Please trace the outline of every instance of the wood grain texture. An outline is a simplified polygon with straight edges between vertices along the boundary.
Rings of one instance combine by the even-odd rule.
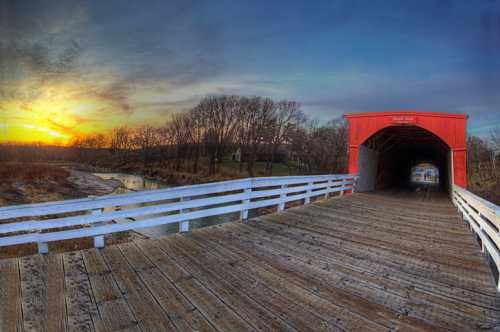
[[[21,296],[18,260],[14,258],[10,259],[0,260],[0,331],[22,331],[23,325],[23,321],[21,303]]]
[[[495,331],[500,328],[500,296],[495,287],[495,281],[479,245],[447,197],[431,195],[419,196],[406,192],[380,192],[349,195],[251,219],[246,224],[235,222],[195,230],[191,232],[112,246],[101,250],[93,249],[60,254],[38,255],[0,261],[0,331],[336,331]]]

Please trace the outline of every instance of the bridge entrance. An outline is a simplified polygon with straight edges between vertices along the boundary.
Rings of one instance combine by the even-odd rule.
[[[426,130],[416,126],[391,126],[381,130],[373,135],[360,145],[358,153],[358,161],[360,178],[358,190],[367,191],[377,189],[383,189],[396,186],[401,187],[422,185],[443,188],[449,188],[449,159],[450,149],[442,140]],[[422,176],[416,173],[412,180],[412,170],[425,167]],[[427,176],[426,171],[433,171],[431,175]]]
[[[447,191],[453,183],[463,187],[467,186],[466,171],[466,115],[458,114],[407,112],[385,112],[383,113],[362,113],[346,115],[349,125],[349,172],[360,174],[357,191],[369,191],[398,186],[410,187],[424,183]]]

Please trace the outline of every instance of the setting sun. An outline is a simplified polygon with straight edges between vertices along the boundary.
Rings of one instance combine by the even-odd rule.
[[[98,92],[93,91],[83,82],[78,84],[74,83],[64,84],[48,84],[36,90],[29,99],[19,97],[0,101],[0,107],[4,113],[0,117],[0,142],[18,142],[22,143],[39,142],[46,144],[67,145],[75,136],[108,131],[124,120],[119,105]]]
[[[2,125],[1,127],[5,131],[5,141],[9,142],[30,143],[38,142],[48,144],[62,145],[66,145],[69,141],[71,137],[70,135],[64,134],[52,129],[44,127],[36,126],[28,124],[21,125],[15,124],[10,124],[8,125]]]

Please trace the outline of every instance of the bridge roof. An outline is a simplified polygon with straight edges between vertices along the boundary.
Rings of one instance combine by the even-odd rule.
[[[378,117],[404,115],[410,115],[426,117],[434,117],[466,119],[468,118],[468,115],[463,113],[455,113],[433,112],[421,112],[410,110],[401,110],[397,111],[375,112],[369,112],[349,113],[343,114],[347,118],[370,117]]]
[[[344,114],[349,122],[349,145],[355,145],[362,144],[370,137],[382,129],[395,126],[418,126],[434,134],[447,144],[452,149],[466,149],[466,130],[467,114],[463,114],[419,112],[407,110],[407,111],[371,112]]]

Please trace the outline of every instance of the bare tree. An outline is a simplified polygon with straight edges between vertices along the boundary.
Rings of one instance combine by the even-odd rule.
[[[239,96],[211,96],[203,99],[198,106],[199,117],[203,119],[204,134],[203,140],[206,151],[208,155],[209,169],[209,174],[214,174],[222,161],[222,158],[229,149],[233,146],[234,140],[234,136],[238,126],[239,100]]]
[[[169,124],[169,128],[171,133],[171,138],[173,142],[175,149],[175,170],[178,171],[180,170],[182,165],[190,155],[190,151],[192,147],[194,141],[193,136],[194,132],[192,130],[193,119],[190,113],[186,114],[185,113],[181,114],[174,114]]]
[[[300,109],[300,104],[294,101],[289,101],[285,100],[281,101],[276,104],[269,100],[267,107],[272,108],[275,114],[274,119],[269,128],[270,133],[269,136],[269,156],[266,165],[266,171],[270,176],[272,173],[272,169],[276,154],[282,145],[288,142],[290,137],[294,130],[304,122],[305,116]]]
[[[158,130],[153,127],[149,125],[144,125],[137,128],[134,133],[133,141],[136,148],[138,148],[141,154],[144,166],[148,166],[151,159],[152,151],[153,153],[153,148],[159,146],[159,141],[160,135],[158,134]]]
[[[205,131],[204,122],[203,116],[198,107],[195,107],[190,113],[190,125],[192,145],[193,173],[197,173],[198,171],[201,152],[201,146],[203,138],[203,135]]]
[[[133,144],[132,139],[132,131],[128,128],[124,126],[113,130],[111,137],[111,147],[112,151],[116,152],[123,151],[127,151],[131,149]]]
[[[254,169],[256,160],[259,153],[263,150],[265,142],[266,136],[270,132],[269,127],[274,123],[273,102],[269,99],[263,99],[259,97],[253,97],[251,98],[242,98],[240,101],[241,104],[239,116],[239,124],[237,138],[237,145],[239,146],[241,154],[246,158],[247,170],[250,176],[254,176]],[[240,172],[241,170],[242,163],[240,163]]]
[[[333,120],[323,125],[320,124],[316,121],[309,121],[307,126],[299,126],[292,134],[290,140],[290,146],[293,158],[297,163],[301,173],[338,173],[345,172],[346,166],[347,140],[347,131],[344,120]]]
[[[476,136],[472,136],[467,139],[468,168],[468,176],[471,181],[473,185],[481,186],[488,181],[492,177],[491,158],[492,154],[492,150],[488,143],[488,141]]]
[[[490,135],[491,149],[490,155],[491,159],[491,166],[493,170],[494,177],[498,180],[500,177],[500,165],[496,165],[500,163],[500,127],[497,127],[493,130],[492,130]]]

